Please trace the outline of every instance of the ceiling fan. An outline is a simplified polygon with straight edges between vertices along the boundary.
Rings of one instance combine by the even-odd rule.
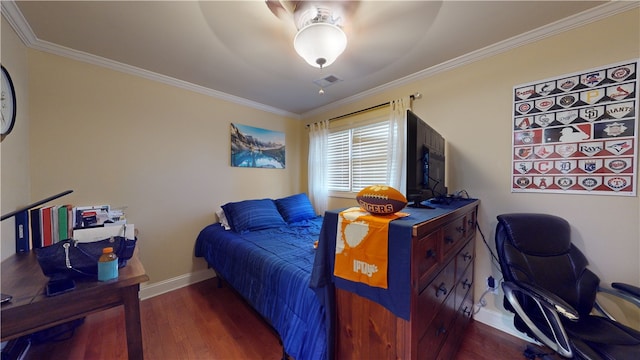
[[[321,69],[332,64],[345,49],[347,42],[347,37],[343,29],[347,19],[353,15],[359,6],[359,1],[302,1],[280,0],[265,0],[267,7],[278,18],[289,21],[293,21],[298,31],[294,39],[294,47],[297,53],[310,65]]]
[[[289,20],[293,19],[294,23],[299,31],[304,26],[306,22],[313,20],[330,20],[338,23],[335,25],[344,26],[344,19],[350,19],[357,9],[361,1],[348,0],[340,1],[319,1],[313,0],[305,1],[283,0],[265,0],[266,5],[275,16],[281,19]],[[330,19],[326,18],[330,15]]]

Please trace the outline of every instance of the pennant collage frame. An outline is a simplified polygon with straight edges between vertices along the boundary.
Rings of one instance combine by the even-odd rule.
[[[575,73],[519,85],[513,87],[511,192],[537,192],[571,194],[587,194],[629,196],[636,196],[637,191],[638,143],[638,96],[639,80],[637,75],[639,60],[635,59]]]

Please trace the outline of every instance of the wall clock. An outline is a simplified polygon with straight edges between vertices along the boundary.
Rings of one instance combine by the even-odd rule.
[[[1,139],[11,132],[15,123],[16,115],[16,100],[14,87],[10,76],[4,66],[1,66],[1,97],[0,95],[1,101],[0,110],[1,116],[0,133]]]

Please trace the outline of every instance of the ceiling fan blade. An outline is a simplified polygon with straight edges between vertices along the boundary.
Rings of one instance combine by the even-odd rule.
[[[317,6],[321,7],[334,8],[342,16],[349,18],[356,12],[361,2],[357,0],[325,1],[320,0],[306,1],[282,0],[265,0],[265,2],[270,11],[277,17],[281,19],[286,17],[290,17],[296,14],[297,11]]]
[[[277,17],[281,19],[292,16],[297,8],[299,3],[303,2],[301,1],[279,0],[265,0],[265,2],[270,11]]]

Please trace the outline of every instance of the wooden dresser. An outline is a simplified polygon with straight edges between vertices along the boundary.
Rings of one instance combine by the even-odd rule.
[[[336,288],[336,359],[451,359],[455,354],[465,328],[473,313],[473,271],[476,215],[479,201],[471,200],[443,215],[414,225],[411,242],[410,270],[411,274],[410,321],[397,317],[384,307],[375,302],[345,290]]]

